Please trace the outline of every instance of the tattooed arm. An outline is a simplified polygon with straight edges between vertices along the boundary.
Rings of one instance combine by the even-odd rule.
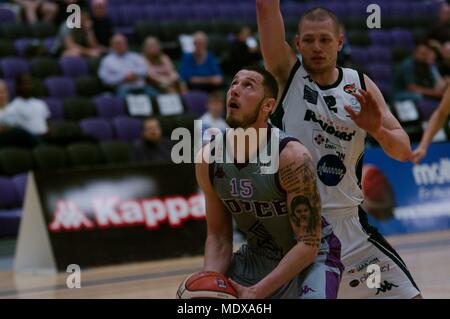
[[[282,259],[276,268],[258,283],[256,285],[246,288],[238,285],[239,298],[264,298],[270,295],[297,275],[314,261],[320,248],[321,236],[321,215],[320,217],[321,206],[320,197],[316,185],[316,176],[314,167],[311,160],[310,154],[304,146],[297,142],[289,142],[280,155],[279,170],[279,177],[281,185],[287,192],[287,201],[289,217],[297,242]]]

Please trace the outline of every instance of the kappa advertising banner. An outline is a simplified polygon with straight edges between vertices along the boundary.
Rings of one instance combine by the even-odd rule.
[[[362,206],[369,214],[370,222],[386,235],[400,234],[416,232],[443,230],[450,229],[450,143],[434,143],[429,148],[427,155],[418,166],[411,163],[401,163],[390,158],[379,148],[369,149],[365,152],[362,184],[365,196],[365,200]]]
[[[76,264],[82,267],[86,267],[202,254],[206,232],[204,197],[199,191],[195,178],[193,165],[171,165],[133,166],[82,170],[55,171],[34,173],[34,178],[46,229],[55,263],[58,270],[65,270],[68,264]],[[19,236],[24,236],[26,231],[21,229]]]

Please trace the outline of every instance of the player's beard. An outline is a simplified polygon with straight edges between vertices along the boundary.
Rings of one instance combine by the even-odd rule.
[[[229,127],[234,129],[237,128],[243,128],[245,129],[249,127],[254,123],[256,122],[262,105],[265,98],[264,96],[258,104],[253,113],[244,116],[242,120],[239,121],[238,119],[231,117],[227,114],[226,121],[226,122],[229,126]]]

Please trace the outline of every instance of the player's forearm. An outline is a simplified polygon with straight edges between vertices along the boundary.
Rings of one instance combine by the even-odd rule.
[[[302,242],[298,242],[282,259],[276,268],[263,279],[253,287],[257,292],[257,296],[260,298],[264,298],[271,295],[273,293],[296,276],[314,262],[318,251],[317,247],[308,245]]]
[[[434,112],[429,121],[426,129],[420,142],[419,147],[425,150],[426,150],[431,143],[433,138],[440,128],[442,128],[447,118],[447,116],[438,110],[438,111]]]
[[[203,271],[212,271],[220,273],[225,274],[228,269],[231,258],[232,252],[232,240],[214,235],[208,235],[205,245],[205,251]]]
[[[404,162],[410,158],[411,154],[411,147],[409,138],[405,131],[401,128],[388,129],[382,126],[379,131],[371,134],[378,142],[385,152],[387,154],[391,157],[399,161]]]

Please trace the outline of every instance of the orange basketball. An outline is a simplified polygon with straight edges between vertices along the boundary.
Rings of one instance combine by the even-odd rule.
[[[219,273],[208,271],[204,271],[202,272],[194,273],[187,277],[181,284],[178,289],[177,294],[177,299],[237,299],[238,295],[237,292],[227,277]]]

